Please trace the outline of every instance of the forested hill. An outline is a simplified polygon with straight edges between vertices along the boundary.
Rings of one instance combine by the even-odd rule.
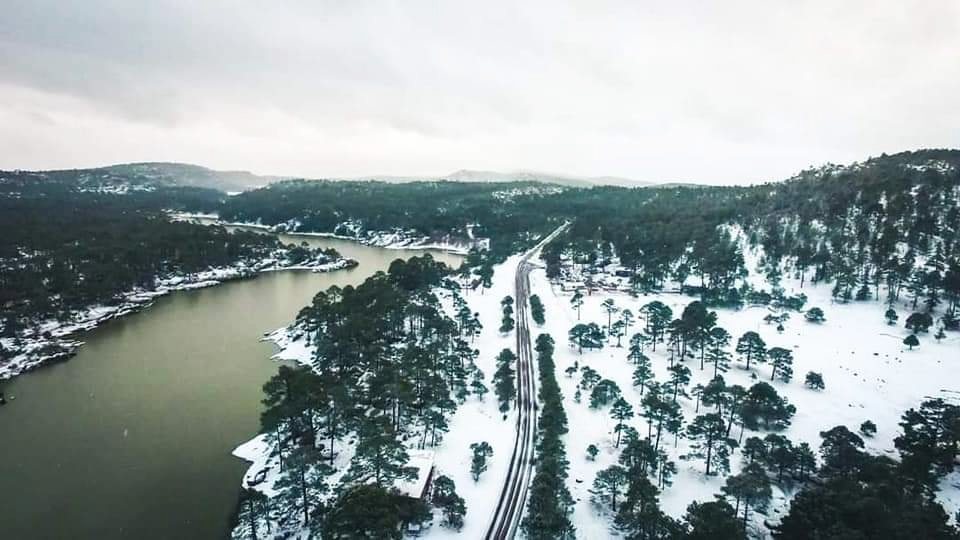
[[[315,181],[298,180],[277,183],[262,189],[243,193],[225,201],[219,215],[226,220],[243,222],[254,221],[270,225],[281,225],[290,230],[317,232],[330,232],[351,236],[370,231],[408,230],[423,236],[446,235],[463,238],[473,235],[493,239],[502,253],[520,249],[516,241],[528,239],[528,232],[535,236],[550,230],[549,222],[541,212],[529,211],[531,206],[563,191],[562,187],[546,185],[537,182],[481,183],[434,181],[398,184],[373,181]]]
[[[935,305],[954,290],[960,255],[960,150],[923,150],[873,158],[861,163],[807,170],[786,181],[743,187],[680,186],[630,189],[610,186],[577,189],[533,182],[481,183],[435,181],[404,183],[290,180],[230,197],[219,191],[167,182],[154,183],[158,175],[141,165],[96,169],[97,174],[79,171],[0,173],[0,196],[7,224],[12,228],[31,204],[38,213],[57,212],[57,205],[120,205],[153,213],[164,207],[218,212],[226,220],[279,225],[290,230],[335,233],[356,236],[369,232],[404,230],[423,236],[489,237],[492,260],[498,260],[529,245],[564,221],[573,223],[546,253],[548,263],[555,263],[562,254],[584,260],[616,255],[638,288],[659,288],[670,278],[684,283],[687,276],[699,277],[700,285],[712,291],[712,302],[737,302],[736,282],[744,270],[737,233],[742,231],[750,242],[764,246],[769,273],[814,269],[813,279],[834,282],[836,298],[845,300],[877,296],[882,283],[898,294],[902,289]]]
[[[213,189],[225,192],[237,192],[262,187],[281,178],[273,176],[261,176],[245,171],[218,171],[195,165],[179,163],[152,162],[121,164],[95,168],[42,171],[0,171],[0,184],[44,183],[59,184],[84,191],[123,193],[131,191],[148,191],[163,187],[188,187]]]
[[[831,165],[805,171],[788,180],[746,187],[675,186],[634,189],[615,187],[574,188],[527,183],[474,183],[422,182],[406,183],[289,181],[226,199],[220,211],[224,219],[286,226],[296,230],[344,233],[402,228],[426,235],[466,235],[470,233],[491,238],[493,252],[500,258],[568,219],[574,224],[557,245],[587,254],[599,245],[607,253],[614,252],[647,283],[659,283],[682,261],[696,268],[708,248],[729,245],[720,224],[734,224],[751,233],[752,240],[763,242],[772,258],[793,257],[802,266],[818,265],[822,278],[849,272],[877,272],[876,268],[866,268],[864,257],[889,261],[895,247],[899,262],[937,248],[945,258],[956,257],[960,150],[924,150],[883,156],[846,166]],[[854,257],[849,262],[831,260],[831,253]]]
[[[232,233],[223,228],[171,221],[164,210],[174,208],[217,210],[225,195],[217,190],[180,186],[160,186],[152,189],[119,191],[87,190],[74,182],[57,177],[52,181],[34,178],[28,173],[0,178],[0,351],[0,379],[4,376],[4,364],[31,345],[22,339],[36,335],[43,324],[70,325],[96,306],[121,306],[133,291],[156,291],[157,280],[231,268],[241,274],[271,261],[293,265],[338,259],[336,252],[319,253],[300,247],[284,247],[275,236],[243,232]]]

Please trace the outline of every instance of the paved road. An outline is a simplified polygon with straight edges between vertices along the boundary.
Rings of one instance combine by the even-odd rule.
[[[529,485],[533,475],[533,462],[537,421],[536,410],[535,374],[528,319],[529,291],[529,273],[533,266],[530,262],[530,258],[564,229],[564,224],[523,256],[517,266],[515,289],[517,355],[517,382],[518,394],[517,401],[518,413],[516,438],[509,468],[495,512],[486,535],[486,540],[503,540],[515,537],[522,517]]]

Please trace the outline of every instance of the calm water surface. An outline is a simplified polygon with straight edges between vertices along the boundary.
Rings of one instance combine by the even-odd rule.
[[[317,291],[333,285],[357,284],[397,258],[424,253],[373,248],[334,239],[308,238],[310,245],[332,247],[361,264],[356,268],[325,274],[297,271],[278,272],[205,289],[172,293],[142,312],[109,323],[82,336],[86,345],[68,362],[35,371],[5,383],[5,392],[16,399],[0,409],[0,539],[132,538],[204,539],[225,537],[246,463],[229,455],[234,448],[257,433],[262,385],[276,370],[277,364],[269,359],[274,347],[258,340],[263,333],[288,324]],[[434,257],[454,265],[460,262],[456,255],[433,252]],[[303,237],[285,237],[283,241],[304,241]]]

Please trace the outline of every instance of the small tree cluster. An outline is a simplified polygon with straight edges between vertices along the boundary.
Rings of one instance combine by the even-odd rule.
[[[501,300],[502,316],[501,324],[499,329],[500,333],[506,334],[513,330],[515,326],[515,321],[513,317],[514,311],[514,299],[509,294]]]
[[[537,325],[543,325],[545,322],[544,306],[539,296],[534,294],[529,297],[530,311],[531,317]]]

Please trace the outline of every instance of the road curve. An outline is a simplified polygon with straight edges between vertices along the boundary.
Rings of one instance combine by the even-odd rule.
[[[514,538],[519,528],[525,505],[528,488],[533,475],[533,462],[536,432],[536,399],[533,357],[528,321],[529,289],[529,273],[533,266],[530,262],[531,257],[566,228],[566,224],[557,229],[533,248],[524,254],[517,266],[515,281],[516,327],[517,351],[517,405],[518,411],[516,436],[509,468],[500,495],[497,506],[485,536],[486,540],[502,540]]]

